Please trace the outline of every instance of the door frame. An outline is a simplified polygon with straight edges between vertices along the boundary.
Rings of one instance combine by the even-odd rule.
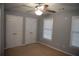
[[[23,46],[24,45],[23,41],[24,39],[23,35],[24,35],[24,16],[11,13],[6,13],[5,16],[5,20],[6,20],[6,15],[10,15],[17,16],[21,16],[23,19],[22,20],[23,24],[22,29],[22,45],[19,46]],[[6,45],[6,28],[7,24],[6,26],[6,21],[5,22],[5,48],[3,49],[8,49]]]

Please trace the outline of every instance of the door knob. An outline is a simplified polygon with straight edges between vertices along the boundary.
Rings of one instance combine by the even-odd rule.
[[[13,33],[11,34],[16,35],[18,33]]]
[[[31,35],[33,32],[30,32]]]

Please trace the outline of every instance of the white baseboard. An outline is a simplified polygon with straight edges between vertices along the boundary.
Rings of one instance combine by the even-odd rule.
[[[42,42],[37,42],[39,43],[47,46],[54,49],[64,53],[69,55],[74,56],[73,54],[66,52],[57,48],[51,46],[47,44]]]

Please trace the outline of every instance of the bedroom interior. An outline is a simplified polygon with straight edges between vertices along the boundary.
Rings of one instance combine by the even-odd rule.
[[[3,56],[79,56],[79,42],[78,44],[79,40],[79,3],[0,3],[0,55]]]

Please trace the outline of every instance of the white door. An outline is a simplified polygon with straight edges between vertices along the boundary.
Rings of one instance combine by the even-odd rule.
[[[22,29],[23,25],[23,17],[19,16],[10,15],[6,15],[6,48],[9,48],[18,46],[22,45],[22,40],[23,38],[22,34],[23,36],[23,27]]]
[[[36,42],[36,38],[37,26],[37,19],[28,17],[27,16],[26,21],[25,34],[25,44],[35,43]]]

